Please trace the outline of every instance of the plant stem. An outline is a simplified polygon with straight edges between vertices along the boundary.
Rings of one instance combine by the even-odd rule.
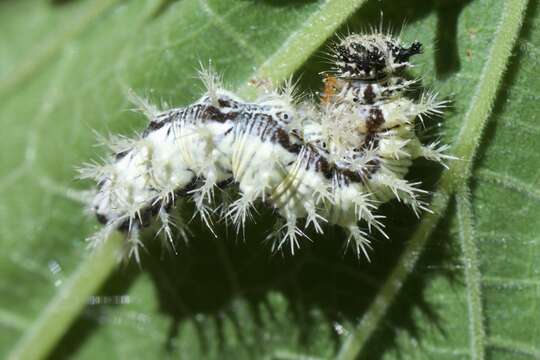
[[[484,313],[482,301],[482,295],[481,276],[479,266],[478,250],[475,240],[473,213],[469,189],[466,184],[462,184],[456,191],[457,214],[459,225],[459,236],[461,244],[464,274],[467,291],[468,318],[469,320],[469,339],[471,355],[471,359],[476,360],[482,360],[485,358],[486,346],[486,335],[484,323]]]
[[[288,38],[272,57],[263,63],[249,80],[269,80],[274,83],[278,83],[289,77],[305,63],[308,59],[326,40],[332,36],[341,24],[363,4],[368,0],[327,0],[324,4],[307,19],[299,29],[293,33]],[[239,93],[248,98],[253,97],[256,92],[255,88],[248,82],[239,88]]]
[[[86,305],[90,296],[96,292],[117,266],[120,258],[120,252],[124,243],[124,238],[120,233],[116,232],[109,237],[84,260],[77,270],[60,289],[51,302],[50,302],[16,345],[8,357],[11,360],[32,360],[45,358],[64,334]]]
[[[493,107],[502,78],[525,16],[528,0],[507,0],[488,58],[480,77],[480,81],[453,148],[452,154],[458,156],[460,160],[454,161],[447,172],[442,175],[438,189],[435,193],[432,204],[433,213],[425,216],[412,236],[395,267],[392,271],[353,332],[345,341],[338,355],[338,359],[343,360],[355,359],[363,349],[381,321],[390,305],[413,270],[431,235],[447,208],[451,196],[456,189],[457,185],[468,182],[471,175],[472,165],[486,124]]]

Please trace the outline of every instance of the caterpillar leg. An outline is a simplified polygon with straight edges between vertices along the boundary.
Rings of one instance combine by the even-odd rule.
[[[371,243],[367,236],[368,234],[360,229],[357,225],[352,225],[347,228],[348,235],[347,240],[347,246],[353,248],[358,258],[363,254],[369,261],[369,255],[368,250],[371,250]]]
[[[288,245],[290,248],[291,254],[294,255],[295,249],[299,248],[298,237],[307,237],[305,233],[301,231],[297,224],[297,217],[293,214],[289,214],[286,218],[284,224],[281,229],[282,237],[279,241],[276,248],[277,250],[281,250],[284,246]]]
[[[447,152],[450,146],[445,144],[441,144],[440,141],[435,141],[424,146],[417,138],[409,144],[411,154],[413,158],[417,158],[422,157],[428,160],[434,161],[439,163],[446,168],[448,168],[445,162],[451,160],[457,160],[458,158],[454,156],[448,155]]]
[[[316,203],[315,199],[311,199],[311,201],[307,201],[304,205],[307,212],[307,215],[305,224],[305,228],[308,228],[311,223],[318,234],[323,234],[323,230],[320,223],[327,223],[327,219],[319,213],[319,211],[316,207]]]
[[[384,224],[379,220],[384,218],[384,216],[375,214],[377,206],[367,193],[362,193],[362,194],[355,196],[352,200],[353,203],[355,216],[357,221],[364,221],[367,223],[369,232],[375,229],[386,238],[388,237],[384,230]]]
[[[140,264],[140,249],[145,247],[140,238],[140,229],[138,223],[134,223],[130,225],[130,229],[128,233],[127,239],[128,253],[128,258],[134,258],[137,263]]]
[[[253,220],[252,210],[255,210],[254,201],[259,197],[253,194],[247,193],[242,193],[238,199],[231,204],[228,208],[225,216],[232,221],[233,225],[236,227],[237,233],[239,233],[245,229],[246,220]]]
[[[174,242],[172,229],[175,225],[171,218],[170,214],[164,207],[160,207],[158,214],[159,219],[161,223],[161,226],[157,234],[163,233],[165,239],[165,243],[169,245],[169,247],[173,250],[176,255],[177,253]]]
[[[203,222],[215,237],[217,238],[217,234],[215,233],[214,228],[212,216],[216,210],[205,200],[205,196],[200,192],[196,192],[192,194],[192,199],[196,206],[196,210],[192,217],[194,217],[198,215]]]

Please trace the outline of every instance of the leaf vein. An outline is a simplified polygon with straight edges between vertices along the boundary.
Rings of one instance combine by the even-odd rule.
[[[490,337],[488,340],[488,345],[491,347],[509,351],[515,353],[517,353],[530,356],[536,359],[540,358],[540,349],[530,345],[520,342],[513,340],[505,339],[498,337]]]
[[[204,12],[205,12],[215,25],[217,26],[232,38],[240,47],[242,49],[249,54],[258,62],[264,61],[264,55],[259,51],[255,47],[251,46],[247,38],[233,28],[223,17],[219,15],[212,9],[207,0],[199,0],[199,3]],[[237,6],[231,13],[242,8],[246,7],[248,3],[241,3],[242,6]]]
[[[540,287],[540,280],[531,278],[514,278],[494,276],[482,276],[482,282],[489,286],[505,286],[516,287],[531,286]]]
[[[475,177],[481,180],[487,181],[497,185],[499,185],[506,189],[513,190],[526,196],[537,201],[540,201],[540,189],[535,187],[520,180],[513,176],[499,173],[488,169],[481,169],[476,172]]]

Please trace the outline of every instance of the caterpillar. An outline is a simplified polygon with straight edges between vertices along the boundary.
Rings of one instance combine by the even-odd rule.
[[[207,92],[189,106],[161,110],[133,94],[131,98],[150,120],[146,129],[134,138],[118,136],[107,141],[112,154],[102,163],[87,163],[80,171],[80,177],[96,180],[97,188],[88,206],[104,227],[89,240],[97,245],[113,231],[120,230],[127,234],[130,255],[139,262],[140,230],[157,219],[168,242],[174,247],[172,210],[180,198],[195,202],[194,210],[212,230],[212,217],[233,223],[239,231],[252,216],[251,211],[258,206],[270,206],[277,213],[275,230],[272,234],[274,250],[289,248],[292,253],[299,247],[299,238],[307,237],[305,229],[312,227],[316,233],[323,233],[327,225],[339,225],[347,234],[347,243],[359,254],[368,255],[370,233],[375,230],[385,236],[383,215],[375,213],[380,204],[395,198],[410,206],[416,212],[430,209],[422,199],[427,192],[404,178],[415,158],[421,157],[441,163],[453,157],[444,154],[448,147],[435,142],[424,146],[415,133],[417,119],[423,122],[424,116],[441,115],[446,102],[436,100],[436,94],[426,93],[416,101],[405,94],[417,81],[407,79],[403,74],[411,67],[410,58],[421,53],[421,44],[414,41],[408,48],[392,35],[375,33],[368,34],[350,34],[334,44],[330,53],[334,65],[326,74],[324,93],[320,101],[300,97],[291,81],[279,88],[260,88],[257,100],[250,102],[224,88],[219,77],[210,68],[199,72]]]

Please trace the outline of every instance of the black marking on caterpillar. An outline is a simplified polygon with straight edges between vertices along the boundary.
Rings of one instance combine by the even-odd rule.
[[[423,146],[415,134],[415,120],[425,116],[441,114],[445,102],[437,102],[435,94],[425,94],[416,102],[404,96],[404,92],[415,83],[400,74],[410,66],[409,59],[422,51],[418,41],[406,47],[389,35],[374,33],[366,35],[349,35],[336,44],[332,53],[335,63],[330,76],[325,79],[325,92],[320,104],[297,100],[292,84],[288,83],[281,89],[262,89],[258,101],[248,102],[222,87],[219,78],[209,70],[202,70],[200,75],[208,90],[199,100],[185,107],[160,111],[143,99],[133,96],[134,101],[150,120],[147,128],[135,140],[117,136],[109,144],[113,155],[103,164],[92,164],[81,170],[81,177],[94,179],[98,185],[91,207],[103,229],[90,239],[96,245],[116,229],[126,232],[131,254],[139,261],[139,231],[157,217],[162,225],[160,230],[173,247],[172,227],[184,225],[172,223],[171,210],[181,197],[194,201],[196,212],[212,230],[212,214],[220,214],[221,218],[232,222],[240,232],[257,201],[275,208],[282,225],[274,235],[274,249],[289,246],[292,253],[299,246],[298,237],[306,236],[299,223],[322,234],[324,223],[340,225],[348,234],[348,241],[357,253],[367,255],[370,233],[374,228],[385,236],[382,215],[374,214],[380,203],[395,198],[411,206],[415,212],[429,210],[420,197],[426,192],[418,187],[419,183],[410,183],[403,179],[414,158],[422,157],[439,162],[453,157],[443,154],[447,147],[436,143]],[[215,190],[234,184],[233,203],[227,204]],[[367,229],[361,230],[360,224],[367,224]]]
[[[404,47],[397,38],[391,36],[378,33],[368,34],[369,35],[354,34],[350,35],[345,38],[334,48],[333,55],[335,62],[335,66],[334,70],[337,77],[355,80],[362,80],[375,81],[386,78],[389,75],[405,69],[410,66],[409,59],[413,56],[422,52],[422,45],[418,42],[413,42],[410,47]]]

